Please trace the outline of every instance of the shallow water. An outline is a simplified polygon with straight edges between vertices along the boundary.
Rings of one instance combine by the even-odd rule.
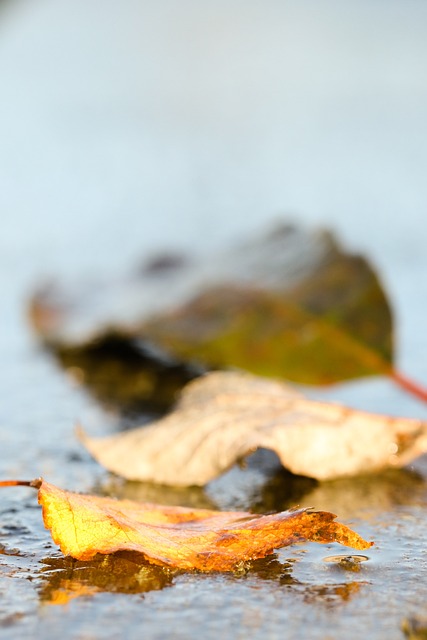
[[[74,424],[80,420],[92,434],[102,435],[122,427],[121,417],[100,407],[38,347],[25,319],[25,305],[32,288],[46,276],[88,277],[94,273],[113,274],[160,247],[175,245],[199,252],[261,227],[282,211],[295,212],[301,221],[331,224],[353,248],[367,250],[383,275],[395,309],[399,366],[427,383],[426,290],[427,282],[426,225],[427,87],[425,83],[427,10],[421,2],[316,2],[283,3],[219,2],[207,9],[195,2],[105,2],[102,7],[82,1],[33,3],[24,0],[3,4],[0,28],[0,80],[3,95],[0,125],[0,272],[1,310],[0,355],[0,477],[31,479],[40,475],[61,487],[170,503],[267,511],[299,504],[330,510],[375,543],[366,562],[324,562],[327,557],[352,553],[337,545],[301,545],[280,550],[274,558],[256,563],[246,574],[207,576],[167,572],[142,564],[129,554],[85,564],[64,559],[43,527],[34,491],[21,488],[3,489],[0,502],[0,633],[9,638],[154,638],[281,637],[402,639],[402,620],[427,614],[426,547],[427,459],[420,459],[409,469],[372,477],[321,484],[291,477],[278,468],[274,456],[259,451],[244,470],[236,467],[204,489],[177,490],[121,481],[108,475],[85,454],[74,436]],[[427,418],[427,409],[386,380],[378,378],[310,392],[317,397],[336,399],[364,409]]]

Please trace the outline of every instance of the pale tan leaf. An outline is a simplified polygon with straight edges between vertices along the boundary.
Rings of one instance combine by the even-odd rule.
[[[108,469],[128,479],[150,481],[171,485],[204,485],[257,448],[267,448],[276,452],[284,466],[294,473],[323,480],[336,477],[377,471],[384,468],[403,466],[427,450],[427,423],[419,420],[389,417],[350,409],[340,405],[309,400],[287,385],[239,372],[214,372],[190,383],[185,389],[175,410],[166,417],[150,425],[102,439],[93,439],[81,432],[80,438],[95,458]]]

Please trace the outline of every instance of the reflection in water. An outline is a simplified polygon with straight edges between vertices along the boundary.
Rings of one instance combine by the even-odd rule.
[[[255,576],[254,575],[263,580],[276,581],[282,584],[296,584],[299,582],[292,577],[292,572],[296,559],[292,558],[284,562],[279,561],[276,554],[271,554],[270,556],[252,561],[246,572],[242,572],[241,577]]]
[[[401,506],[427,506],[427,486],[426,477],[415,471],[408,468],[387,470],[381,473],[320,482],[303,476],[295,476],[281,466],[277,457],[272,451],[261,449],[246,459],[244,467],[235,465],[231,470],[209,484],[205,489],[207,496],[221,509],[239,509],[262,513],[281,511],[297,505],[308,506],[334,512],[343,520],[358,518],[366,520],[377,515],[381,512],[390,512]]]
[[[101,335],[96,341],[82,347],[76,346],[63,346],[56,351],[55,356],[75,382],[83,384],[107,410],[119,411],[124,417],[140,416],[150,411],[157,417],[170,407],[183,386],[205,370],[196,365],[182,363],[172,360],[168,361],[154,357],[147,347],[137,339],[133,340],[116,333]],[[39,316],[42,312],[34,306],[31,310],[32,316]]]
[[[285,510],[298,505],[335,512],[342,520],[358,518],[366,520],[380,512],[388,512],[400,506],[427,506],[427,481],[422,475],[409,469],[391,469],[379,474],[336,479],[332,481],[321,482],[305,477],[293,475],[277,463],[277,457],[272,451],[260,450],[248,458],[244,466],[235,465],[231,470],[205,487],[171,487],[145,482],[127,481],[112,475],[92,489],[92,493],[143,502],[223,510],[243,510],[258,513],[267,513]]]
[[[103,592],[116,593],[139,594],[172,586],[174,577],[183,573],[148,564],[139,554],[127,552],[121,552],[105,556],[98,555],[93,561],[76,561],[70,558],[58,557],[45,558],[42,563],[43,567],[40,571],[41,585],[39,591],[40,602],[44,605],[67,605],[71,600],[82,597],[90,597]],[[273,554],[267,558],[256,560],[244,569],[232,574],[224,574],[224,579],[240,580],[263,581],[269,581],[276,584],[278,588],[291,589],[293,593],[302,596],[303,601],[322,604],[329,606],[338,605],[349,600],[367,583],[363,581],[338,582],[321,584],[305,583],[295,578],[292,574],[297,559],[293,558],[283,562],[278,561],[277,556]]]
[[[253,511],[278,511],[286,509],[297,504],[323,509],[339,514],[340,519],[357,518],[367,519],[371,515],[389,511],[401,505],[427,505],[427,482],[421,475],[408,469],[393,469],[379,474],[337,479],[320,483],[309,479],[294,476],[281,468],[261,486],[250,507]]]
[[[0,555],[13,556],[17,556],[18,558],[21,554],[20,550],[16,548],[8,548],[2,544],[0,544]]]
[[[302,596],[304,602],[325,605],[329,607],[347,602],[365,585],[370,584],[366,581],[360,581],[352,580],[348,582],[344,581],[320,584],[300,581],[292,575],[293,568],[297,560],[293,558],[282,563],[278,561],[276,556],[274,555],[267,558],[256,560],[251,563],[250,571],[244,575],[247,578],[256,575],[259,579],[276,581],[280,586],[292,591],[292,593]]]
[[[63,605],[76,598],[84,596],[92,596],[97,593],[104,592],[139,594],[154,590],[158,590],[171,585],[174,573],[168,569],[152,565],[143,560],[142,556],[134,553],[122,552],[104,556],[97,555],[92,561],[77,561],[67,557],[55,557],[43,559],[43,567],[40,572],[42,584],[39,596],[41,603],[46,604]]]
[[[303,594],[304,602],[312,604],[318,603],[328,607],[332,607],[349,601],[355,594],[359,593],[362,586],[368,584],[367,582],[353,581],[338,584],[312,585],[305,587]]]

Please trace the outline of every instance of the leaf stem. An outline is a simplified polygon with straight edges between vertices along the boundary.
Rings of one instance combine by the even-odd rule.
[[[420,400],[427,402],[427,389],[418,383],[411,380],[404,375],[394,369],[391,373],[391,378],[402,388],[409,392]]]
[[[19,486],[26,486],[34,488],[39,489],[42,483],[42,478],[38,478],[31,481],[17,480],[4,480],[0,481],[0,487]]]

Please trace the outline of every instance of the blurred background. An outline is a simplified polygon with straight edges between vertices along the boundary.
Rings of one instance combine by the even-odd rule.
[[[180,248],[199,253],[229,244],[266,228],[272,221],[288,217],[306,224],[331,227],[350,249],[367,253],[379,270],[393,303],[398,321],[399,359],[415,374],[427,377],[427,344],[425,334],[427,170],[427,5],[421,0],[227,0],[205,1],[87,0],[3,0],[0,4],[0,216],[0,267],[2,288],[21,292],[23,301],[33,285],[44,277],[120,271],[162,248]],[[5,303],[10,325],[19,322],[14,305]]]

